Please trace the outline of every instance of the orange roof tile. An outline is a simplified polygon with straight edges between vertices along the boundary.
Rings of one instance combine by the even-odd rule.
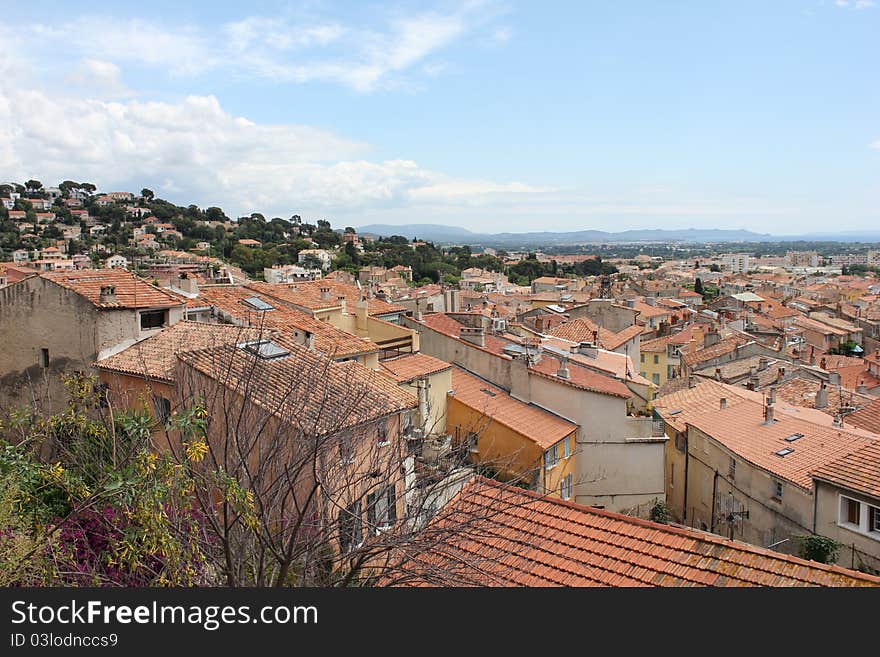
[[[453,392],[450,397],[488,418],[513,430],[523,436],[533,441],[543,449],[549,448],[577,430],[577,425],[541,408],[515,399],[503,390],[456,366],[452,373]]]
[[[356,303],[360,300],[361,292],[357,287],[331,278],[325,278],[313,281],[303,281],[287,284],[272,284],[261,282],[248,282],[247,287],[280,300],[312,310],[318,310],[339,306],[339,297],[344,297],[349,311],[353,311]],[[404,307],[376,298],[367,299],[368,307],[368,314],[372,316],[406,312]],[[322,299],[321,288],[330,288],[330,300]]]
[[[880,498],[880,441],[876,441],[817,469],[813,476],[817,479],[827,481],[861,493]]]
[[[774,423],[767,425],[764,420],[764,408],[762,404],[751,401],[745,401],[723,410],[715,410],[690,418],[687,423],[713,438],[735,454],[761,468],[806,489],[811,487],[810,472],[868,443],[870,439],[852,430],[824,425],[796,418],[792,414],[776,413]],[[785,456],[779,456],[775,453],[784,448],[792,448],[793,452]],[[795,434],[803,434],[795,442],[788,442],[784,439]]]
[[[216,307],[240,321],[252,326],[260,326],[286,333],[298,332],[311,333],[315,336],[315,348],[323,353],[337,358],[379,351],[380,347],[368,339],[355,336],[334,326],[329,322],[319,320],[308,314],[277,302],[267,295],[258,295],[249,287],[233,286],[207,286],[199,289],[199,303]],[[246,304],[245,299],[256,298],[272,306],[272,310],[262,311]]]
[[[692,418],[706,412],[720,409],[720,399],[726,399],[728,408],[748,400],[763,403],[763,394],[740,387],[706,379],[698,379],[693,387],[686,387],[671,393],[656,398],[653,402],[653,408],[672,428],[679,432],[686,430],[686,423]]]
[[[414,354],[407,354],[393,358],[380,361],[380,365],[398,382],[406,382],[451,368],[452,364],[425,354],[418,353]]]
[[[871,402],[866,406],[859,410],[846,416],[846,421],[860,428],[880,434],[880,398]]]
[[[173,383],[179,353],[270,337],[272,333],[260,329],[221,324],[208,324],[184,320],[160,332],[96,363],[100,369],[153,379],[159,379]]]
[[[123,308],[141,308],[182,306],[183,304],[179,299],[152,285],[143,281],[130,272],[119,269],[106,269],[39,273],[40,276],[74,292],[85,298],[98,308],[106,309]],[[100,289],[106,286],[113,286],[115,289],[116,303],[105,303],[100,301]]]
[[[178,358],[187,366],[194,368],[222,386],[241,395],[267,412],[293,425],[305,435],[325,435],[352,428],[417,406],[417,399],[386,376],[371,370],[355,361],[335,362],[282,336],[275,336],[272,341],[289,351],[289,355],[268,359],[258,357],[234,345],[219,346],[199,351],[179,354]]]
[[[430,547],[420,552],[407,551],[406,561],[383,578],[386,585],[413,586],[709,586],[717,587],[756,586],[880,586],[880,578],[855,571],[805,560],[688,528],[665,525],[547,497],[477,476],[429,523],[425,533],[443,535],[443,541],[430,540]],[[448,531],[464,525],[463,531]]]
[[[560,378],[557,374],[560,368],[560,363],[558,359],[544,352],[539,362],[529,366],[529,371],[546,378],[577,388],[593,392],[615,396],[628,399],[634,395],[623,382],[615,378],[578,365],[576,361],[568,360],[569,379]]]

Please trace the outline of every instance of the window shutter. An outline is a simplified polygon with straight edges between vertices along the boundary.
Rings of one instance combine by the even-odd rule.
[[[396,513],[396,492],[395,487],[392,485],[387,488],[387,501],[388,505],[387,514],[387,519],[389,524],[396,522],[397,518]]]

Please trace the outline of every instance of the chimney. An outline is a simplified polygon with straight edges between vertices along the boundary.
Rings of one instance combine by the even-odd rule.
[[[323,286],[319,288],[322,301],[330,301],[330,287]]]
[[[482,327],[471,327],[463,326],[460,330],[460,338],[464,341],[482,348],[485,348],[485,329]]]
[[[626,306],[629,308],[635,308],[636,303],[636,299],[628,299],[626,302]]]
[[[827,359],[823,356],[820,362],[820,368],[822,369],[826,369],[827,363]]]
[[[833,426],[840,428],[844,427],[843,426],[843,420],[841,415],[837,413],[834,417]]]
[[[839,372],[830,372],[829,375],[829,383],[832,385],[839,386],[841,383],[840,375]]]
[[[345,297],[341,295],[340,294],[337,298],[338,305],[342,306],[341,307],[341,311],[344,313],[348,312],[347,311],[347,302]]]
[[[775,387],[771,386],[768,390],[768,403],[772,405],[773,404],[775,404],[776,398],[776,391]]]
[[[725,410],[727,407],[727,399],[722,397],[719,401],[720,410]]]
[[[720,342],[720,337],[717,330],[711,329],[713,330],[707,331],[704,337],[704,348],[711,346]]]
[[[368,323],[368,302],[365,298],[356,303],[355,307],[356,323],[356,329],[363,332],[367,331]]]
[[[178,276],[176,283],[177,288],[185,292],[191,294],[198,294],[198,286],[195,278],[190,278],[186,272],[181,272]]]
[[[568,368],[568,362],[567,358],[560,358],[559,361],[560,365],[556,375],[560,378],[567,379],[571,378],[570,377],[570,372]]]
[[[857,393],[865,395],[868,394],[868,388],[863,379],[857,386],[856,391]]]
[[[113,304],[117,303],[117,299],[115,291],[115,286],[112,285],[100,286],[99,302],[103,304]]]
[[[722,378],[722,371],[720,367],[716,367],[715,370],[715,380],[720,381]]]
[[[764,425],[771,425],[774,421],[774,408],[772,404],[768,403],[765,407],[765,420]]]
[[[826,384],[822,382],[819,389],[816,394],[815,399],[815,409],[825,409],[828,405],[828,390]]]
[[[306,341],[306,345],[309,350],[312,351],[315,349],[315,336],[312,332],[306,331],[305,333]]]
[[[647,296],[649,297],[645,297],[645,303],[650,306],[656,306],[656,299],[652,296]]]
[[[763,371],[767,369],[769,362],[767,357],[762,355],[759,359],[759,363],[758,368],[759,371]]]
[[[589,342],[579,342],[578,352],[590,358],[598,358],[598,349],[593,343]]]

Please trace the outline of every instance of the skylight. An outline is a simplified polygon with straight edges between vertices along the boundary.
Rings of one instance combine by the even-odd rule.
[[[264,311],[274,310],[274,307],[270,304],[257,297],[250,297],[243,300],[243,304],[244,303],[248,305],[257,310]]]
[[[804,437],[804,434],[800,433],[795,433],[785,438],[785,441],[789,442],[793,442],[799,439]]]
[[[493,397],[497,395],[496,394],[495,392],[485,388],[481,388],[480,391],[488,395]]]
[[[783,457],[784,457],[788,455],[789,454],[794,452],[794,448],[784,448],[774,453],[778,456]]]
[[[246,343],[240,346],[246,351],[257,356],[262,359],[268,360],[282,357],[290,355],[289,351],[278,345],[270,340],[260,340]]]

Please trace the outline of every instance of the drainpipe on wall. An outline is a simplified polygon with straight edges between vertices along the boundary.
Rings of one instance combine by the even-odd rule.
[[[714,534],[715,522],[715,514],[714,516],[716,494],[718,473],[717,468],[714,472],[713,483],[713,488],[711,504],[711,520],[710,531]]]
[[[688,477],[689,459],[689,443],[687,433],[685,430],[684,436],[685,452],[686,456],[684,474],[684,481],[685,483],[684,488],[683,513],[682,524],[687,524],[687,511],[688,491],[689,481]]]

